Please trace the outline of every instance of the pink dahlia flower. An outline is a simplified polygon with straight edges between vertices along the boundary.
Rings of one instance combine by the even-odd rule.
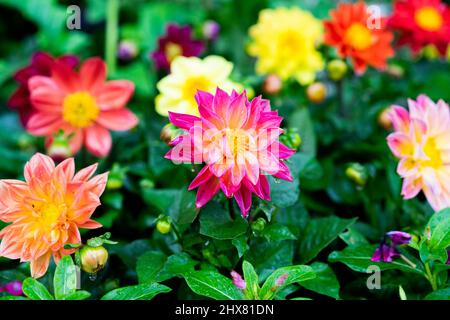
[[[400,159],[397,172],[403,179],[402,195],[406,200],[414,197],[422,190],[433,209],[437,211],[450,207],[450,112],[448,104],[441,100],[435,103],[425,95],[420,95],[416,101],[409,99],[409,113],[405,108],[398,106],[393,106],[389,114],[395,130],[387,139],[389,147],[395,156]]]
[[[65,64],[59,63],[53,63],[51,76],[35,76],[30,79],[28,84],[31,95],[31,101],[36,111],[29,120],[27,124],[27,130],[32,134],[38,136],[44,136],[51,140],[54,135],[61,130],[71,137],[69,144],[74,155],[85,144],[89,152],[98,157],[104,157],[110,152],[112,141],[109,130],[120,131],[126,131],[137,125],[138,119],[131,111],[126,108],[126,104],[134,92],[134,83],[124,80],[106,81],[106,64],[99,58],[90,58],[83,63],[78,73]]]
[[[235,198],[244,217],[248,215],[252,202],[252,193],[265,200],[270,200],[270,188],[266,175],[272,175],[282,180],[292,181],[291,173],[284,160],[296,153],[278,141],[278,137],[282,132],[280,125],[282,119],[276,111],[271,111],[269,101],[258,97],[249,102],[245,90],[241,95],[233,91],[231,96],[221,89],[217,88],[215,95],[198,90],[195,98],[199,108],[200,117],[169,112],[169,119],[176,126],[186,131],[185,135],[180,136],[171,142],[172,148],[165,157],[176,162],[191,163],[202,163],[206,164],[189,186],[189,190],[198,188],[196,205],[199,209],[205,204],[221,189],[228,198]]]

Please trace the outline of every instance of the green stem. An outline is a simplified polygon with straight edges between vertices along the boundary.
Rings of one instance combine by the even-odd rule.
[[[429,281],[433,290],[434,291],[438,290],[436,280],[433,274],[432,273],[428,262],[426,263],[425,264],[425,269],[427,276],[427,278]]]
[[[114,73],[116,68],[117,43],[118,41],[118,28],[119,6],[119,0],[107,0],[106,27],[106,34],[105,53],[106,63],[108,67],[109,72]]]

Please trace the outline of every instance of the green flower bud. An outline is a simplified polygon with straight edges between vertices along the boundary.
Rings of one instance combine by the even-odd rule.
[[[107,183],[107,189],[110,190],[117,190],[123,187],[123,181],[125,178],[125,174],[126,170],[123,168],[121,168],[119,164],[115,163],[112,168],[109,174],[109,177]]]
[[[352,181],[356,184],[361,187],[364,187],[367,181],[368,175],[367,171],[365,167],[358,163],[351,163],[347,168],[345,172],[346,176]]]
[[[170,232],[171,230],[171,221],[170,217],[165,216],[161,216],[159,217],[157,222],[156,225],[157,230],[162,234],[166,234]]]
[[[167,123],[162,129],[160,133],[160,139],[168,145],[170,145],[170,142],[177,137],[183,134],[183,130],[180,129],[176,127],[171,123]]]
[[[83,271],[88,272],[86,273],[94,274],[104,268],[108,259],[108,251],[102,246],[92,247],[88,245],[84,245],[80,250],[81,267]]]
[[[295,128],[287,128],[280,137],[280,141],[288,147],[295,150],[298,150],[302,142],[301,136],[298,134],[298,130]]]
[[[335,60],[330,61],[327,66],[327,68],[328,74],[331,80],[337,81],[341,80],[346,74],[348,70],[347,64],[343,61],[339,59],[335,59]]]
[[[251,227],[253,231],[259,233],[263,231],[265,227],[266,223],[266,221],[265,219],[260,217],[252,223]]]

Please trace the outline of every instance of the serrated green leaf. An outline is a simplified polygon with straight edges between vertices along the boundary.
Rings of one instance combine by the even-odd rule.
[[[232,239],[236,238],[245,233],[248,227],[248,223],[240,214],[232,220],[231,220],[229,212],[217,203],[215,202],[211,202],[202,209],[200,216],[200,234],[221,240]]]

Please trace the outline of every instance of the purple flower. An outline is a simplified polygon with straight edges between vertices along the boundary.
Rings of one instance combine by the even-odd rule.
[[[203,52],[204,44],[200,41],[192,39],[192,31],[190,26],[179,26],[175,24],[169,24],[166,29],[166,34],[162,37],[158,39],[158,47],[151,55],[155,63],[156,68],[170,70],[170,63],[178,56],[186,56],[184,57],[198,56]]]
[[[393,246],[408,244],[411,240],[411,235],[407,233],[399,231],[391,231],[386,234],[386,236],[390,238]]]
[[[207,20],[203,25],[203,34],[204,38],[210,41],[212,41],[216,40],[219,34],[220,30],[220,25],[215,21],[211,20]]]
[[[6,291],[7,292],[11,295],[16,296],[22,296],[23,294],[22,287],[22,283],[23,282],[15,280],[17,281],[13,281],[0,288],[0,292]]]
[[[246,283],[240,274],[233,270],[232,269],[231,274],[233,282],[234,285],[238,288],[244,290],[246,287]]]
[[[285,282],[289,275],[288,273],[285,273],[279,277],[275,282],[275,285],[278,286],[282,286]]]
[[[136,45],[133,41],[126,40],[122,40],[119,44],[118,51],[118,58],[124,61],[128,61],[133,59],[137,56],[138,52],[138,49]]]
[[[379,261],[386,262],[392,262],[393,257],[396,257],[400,256],[399,252],[393,247],[387,244],[383,243],[380,244],[380,245],[375,251],[371,259],[371,261],[376,262],[381,262]]]

